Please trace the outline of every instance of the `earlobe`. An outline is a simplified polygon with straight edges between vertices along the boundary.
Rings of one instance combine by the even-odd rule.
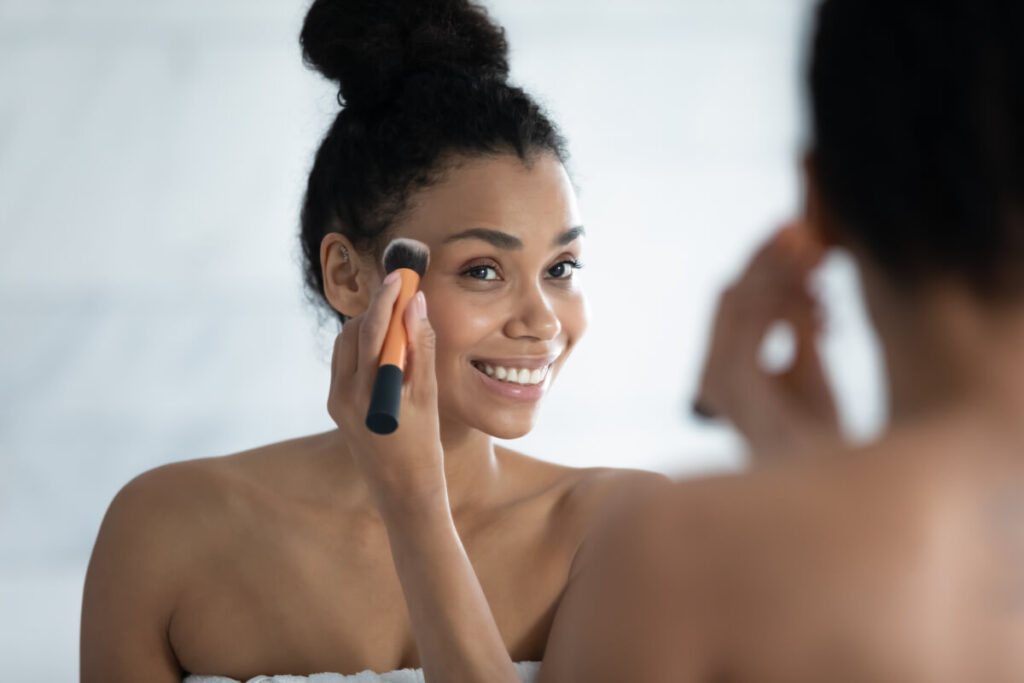
[[[360,260],[356,251],[351,243],[344,235],[335,232],[327,234],[322,240],[320,248],[320,260],[323,277],[324,295],[332,307],[340,313],[353,317],[362,313],[367,308],[368,293],[365,281],[365,269],[360,267]]]

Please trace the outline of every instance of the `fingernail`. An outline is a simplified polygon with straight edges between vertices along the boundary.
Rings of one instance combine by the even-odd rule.
[[[427,317],[425,296],[422,291],[418,291],[416,295],[416,313],[420,319],[424,319]]]
[[[385,278],[383,282],[386,285],[390,284],[396,280],[400,278],[400,273],[396,270],[389,273]]]

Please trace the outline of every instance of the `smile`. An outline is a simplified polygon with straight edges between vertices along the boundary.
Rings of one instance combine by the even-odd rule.
[[[526,386],[536,385],[544,382],[552,365],[550,363],[540,367],[522,367],[499,365],[493,365],[479,361],[472,361],[473,366],[480,372],[497,381],[510,384]]]

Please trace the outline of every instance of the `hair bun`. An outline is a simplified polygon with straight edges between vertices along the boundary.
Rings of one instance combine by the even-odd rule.
[[[325,76],[339,84],[339,94],[348,106],[377,104],[395,93],[406,76],[414,72],[448,68],[462,71],[475,76],[506,79],[508,75],[508,48],[503,29],[491,21],[485,9],[469,0],[315,0],[307,13],[300,37],[305,61]]]

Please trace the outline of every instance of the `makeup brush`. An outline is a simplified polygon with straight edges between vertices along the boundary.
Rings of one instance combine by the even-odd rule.
[[[403,318],[408,301],[416,294],[421,279],[429,264],[429,248],[421,242],[406,238],[396,238],[385,248],[382,259],[385,273],[399,272],[401,280],[401,289],[393,309],[381,354],[366,421],[367,428],[378,434],[388,434],[397,430],[408,339]]]

